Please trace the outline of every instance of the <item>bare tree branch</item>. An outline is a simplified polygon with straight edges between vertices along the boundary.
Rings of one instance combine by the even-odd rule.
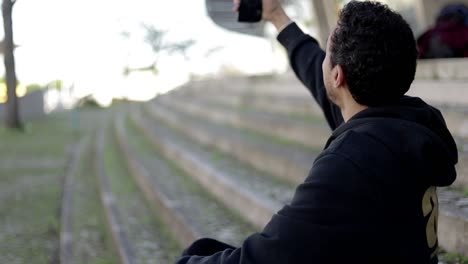
[[[141,72],[150,71],[154,74],[156,75],[158,73],[158,69],[157,71],[155,63],[152,64],[144,67],[132,68],[126,67],[124,70],[124,75],[128,76],[130,73],[135,72]]]
[[[146,32],[144,40],[147,44],[149,44],[153,52],[155,57],[153,63],[149,66],[133,68],[127,67],[124,70],[124,75],[128,75],[132,72],[143,71],[150,71],[154,74],[158,74],[157,68],[157,64],[158,60],[162,53],[169,54],[179,53],[188,61],[187,50],[195,44],[195,41],[191,39],[182,41],[167,42],[165,39],[167,36],[167,31],[160,30],[151,25],[146,24],[142,24],[142,26]],[[122,32],[121,36],[126,39],[130,38],[130,32]]]

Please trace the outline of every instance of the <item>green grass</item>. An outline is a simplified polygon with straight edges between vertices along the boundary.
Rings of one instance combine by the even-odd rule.
[[[138,192],[137,188],[131,179],[130,174],[125,162],[122,158],[118,151],[119,151],[116,147],[117,142],[112,134],[107,134],[109,139],[104,150],[104,158],[105,166],[108,176],[110,180],[111,189],[115,191],[117,195],[131,195]],[[122,179],[118,181],[116,178]]]
[[[456,147],[457,145],[457,149],[460,153],[461,152],[465,151],[464,146],[462,143],[458,142],[457,141]]]
[[[14,184],[19,181],[28,179],[32,177],[40,177],[46,175],[61,173],[64,167],[52,168],[19,168],[10,168],[6,169],[0,168],[0,178],[1,186],[5,186],[9,184]],[[2,188],[0,187],[0,192]]]
[[[117,141],[113,133],[108,135],[108,138],[104,152],[104,161],[111,189],[119,205],[122,209],[131,211],[134,206],[128,197],[134,197],[139,201],[140,209],[144,209],[138,215],[138,223],[147,225],[151,229],[152,236],[155,241],[159,241],[161,246],[159,256],[163,259],[174,261],[181,251],[181,247],[174,239],[168,229],[152,208],[152,206],[144,199],[142,191],[138,188],[137,184],[132,177],[124,159],[123,153],[121,153],[117,147]]]
[[[286,113],[272,113],[270,112],[268,113],[279,118],[287,119],[291,119],[306,124],[327,125],[327,121],[322,117],[316,116],[312,114],[292,113],[294,112]],[[247,114],[254,112],[265,112],[265,111],[257,109],[246,104],[245,104],[241,106],[233,109],[239,112],[241,112]],[[222,106],[227,108],[228,106],[223,105],[219,104],[219,106]]]
[[[59,225],[59,220],[58,213],[60,206],[61,184],[62,180],[60,175],[57,172],[54,177],[49,177],[46,184],[37,185],[30,189],[25,189],[20,193],[3,199],[0,208],[0,226],[2,226],[0,242],[0,258],[7,263],[18,261],[22,263],[48,263],[57,258],[57,253]]]
[[[14,160],[14,166],[2,167],[4,163],[0,163],[0,195],[4,195],[0,204],[0,258],[2,263],[58,263],[59,253],[58,249],[60,228],[60,214],[62,189],[65,172],[66,162],[69,157],[68,149],[72,144],[77,142],[89,129],[89,122],[83,126],[75,127],[71,126],[69,111],[51,114],[30,122],[26,122],[23,131],[10,130],[3,127],[0,128],[0,160]],[[57,163],[52,167],[40,168],[28,162],[33,160],[34,164],[44,158],[51,159],[57,159]]]
[[[237,212],[227,209],[218,199],[205,189],[196,181],[179,167],[176,162],[173,161],[166,158],[152,143],[136,126],[128,117],[126,123],[127,133],[131,147],[136,153],[153,157],[165,163],[168,167],[173,177],[177,177],[181,184],[180,188],[198,197],[207,203],[210,201],[216,201],[220,206],[216,208],[234,222],[238,223],[242,227],[243,233],[238,235],[244,239],[257,230],[250,224]],[[213,148],[212,153],[213,162],[218,162],[222,157],[223,154]],[[211,209],[205,206],[201,208],[206,216],[212,216],[214,212],[210,211]],[[235,241],[238,243],[241,241]]]
[[[66,117],[62,114],[54,114],[26,124],[24,131],[16,131],[3,128],[0,129],[0,159],[18,160],[18,168],[1,168],[0,162],[0,187],[15,186],[18,190],[9,194],[8,189],[4,189],[6,195],[0,204],[0,259],[6,263],[55,263],[58,258],[59,214],[61,203],[61,191],[63,180],[65,164],[64,163],[56,168],[25,168],[21,167],[21,159],[27,157],[66,157],[66,146],[77,139],[76,135],[65,122]]]
[[[296,147],[305,151],[313,153],[319,153],[321,150],[292,141],[268,135],[247,129],[240,129],[233,127],[231,127],[232,130],[241,132],[248,136],[256,138],[264,142],[266,141],[275,142],[279,144],[282,144]],[[182,131],[177,127],[170,123],[153,115],[147,107],[143,107],[142,111],[143,115],[148,116],[148,120],[152,120],[152,122],[157,122],[163,124],[169,128],[175,133],[189,141],[193,141],[193,139],[187,135],[187,131]],[[274,182],[279,185],[296,186],[289,181],[272,176],[269,172],[260,171],[256,168],[248,164],[241,162],[243,167],[245,167],[254,172],[258,175],[265,175],[269,180]],[[215,147],[206,145],[202,145],[203,148],[211,152],[211,156],[213,164],[217,164],[221,160],[223,156],[230,158],[228,159],[238,160],[237,158],[227,153],[224,153]]]
[[[321,149],[305,145],[292,140],[287,139],[267,134],[244,128],[239,128],[231,127],[233,131],[239,130],[237,131],[239,131],[247,136],[254,138],[252,139],[257,139],[264,142],[270,142],[275,143],[279,145],[282,145],[294,147],[302,150],[306,152],[315,153],[320,153]]]
[[[311,114],[309,115],[297,113],[290,113],[286,116],[288,117],[295,120],[302,122],[306,124],[314,124],[327,126],[328,125],[326,121],[323,117],[316,116]]]
[[[325,121],[324,117],[314,116],[316,115],[310,114],[308,115],[300,113],[268,113],[279,118],[287,119],[291,119],[308,124],[327,125],[326,121]],[[256,108],[251,106],[251,104],[244,104],[240,106],[233,106],[210,100],[208,104],[218,108],[231,110],[232,111],[242,113],[246,115],[250,113],[265,113],[265,110],[260,110]]]
[[[301,143],[296,141],[273,135],[253,130],[253,129],[238,127],[226,124],[221,126],[228,128],[233,131],[237,131],[245,135],[264,142],[272,142],[281,145],[291,146],[302,150],[308,152],[317,153],[321,152],[321,149],[312,147]],[[323,123],[324,121],[318,118],[312,116],[308,117],[301,115],[295,115],[291,115],[296,117],[294,118],[302,119],[306,118],[310,119],[310,122],[318,122]],[[238,111],[245,112],[247,115],[250,110],[241,108],[234,108],[229,106],[225,106],[218,103],[213,103],[213,105],[218,105],[219,107],[235,109]],[[148,109],[144,108],[142,111],[150,116],[153,116]],[[187,113],[182,115],[187,116]],[[168,125],[172,127],[172,125]]]
[[[100,201],[98,185],[98,181],[94,166],[92,151],[93,144],[88,144],[87,148],[83,154],[80,166],[78,172],[75,176],[75,185],[72,209],[73,209],[72,219],[73,229],[73,251],[74,263],[91,264],[108,264],[117,263],[117,254],[114,250],[111,237],[104,213],[104,209]]]
[[[0,143],[0,149],[3,153],[7,152],[8,156],[25,154],[36,155],[42,155],[46,154],[49,156],[62,155],[65,149],[65,144],[70,141],[78,139],[79,135],[78,131],[74,131],[68,124],[66,114],[62,113],[48,116],[27,124],[25,131],[15,131],[3,128],[0,129],[0,138],[2,139]]]
[[[451,187],[447,187],[451,190],[455,191],[459,193],[465,197],[468,197],[468,187],[461,187],[459,186],[455,187],[449,186]]]
[[[439,255],[439,259],[445,261],[443,262],[447,262],[449,264],[468,264],[468,257],[457,253],[449,252],[447,253],[442,253]]]
[[[462,192],[463,196],[468,197],[468,188],[464,187],[466,188],[462,188]]]

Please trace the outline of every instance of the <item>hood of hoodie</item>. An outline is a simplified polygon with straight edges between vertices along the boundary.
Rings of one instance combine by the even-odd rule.
[[[396,104],[379,107],[372,107],[362,111],[357,114],[333,131],[332,135],[327,143],[326,148],[336,139],[341,135],[350,130],[361,130],[373,137],[379,139],[397,158],[403,162],[408,162],[407,166],[427,175],[426,179],[434,186],[448,186],[455,180],[456,176],[455,165],[458,161],[458,152],[456,144],[439,110],[427,104],[419,98],[413,97],[405,96]]]

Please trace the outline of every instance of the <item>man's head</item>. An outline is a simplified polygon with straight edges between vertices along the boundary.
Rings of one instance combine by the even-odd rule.
[[[341,12],[337,26],[333,33],[329,37],[327,45],[327,54],[323,64],[324,80],[328,95],[332,101],[338,104],[340,94],[335,88],[344,87],[348,89],[351,96],[358,104],[366,106],[378,106],[394,102],[403,96],[408,90],[415,76],[417,53],[416,45],[412,31],[406,21],[398,14],[391,10],[385,5],[375,2],[362,2],[352,1],[345,6]]]

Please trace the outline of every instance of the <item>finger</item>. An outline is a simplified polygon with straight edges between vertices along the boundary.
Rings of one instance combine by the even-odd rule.
[[[233,0],[233,10],[234,12],[238,12],[239,11],[240,1],[242,0]]]

